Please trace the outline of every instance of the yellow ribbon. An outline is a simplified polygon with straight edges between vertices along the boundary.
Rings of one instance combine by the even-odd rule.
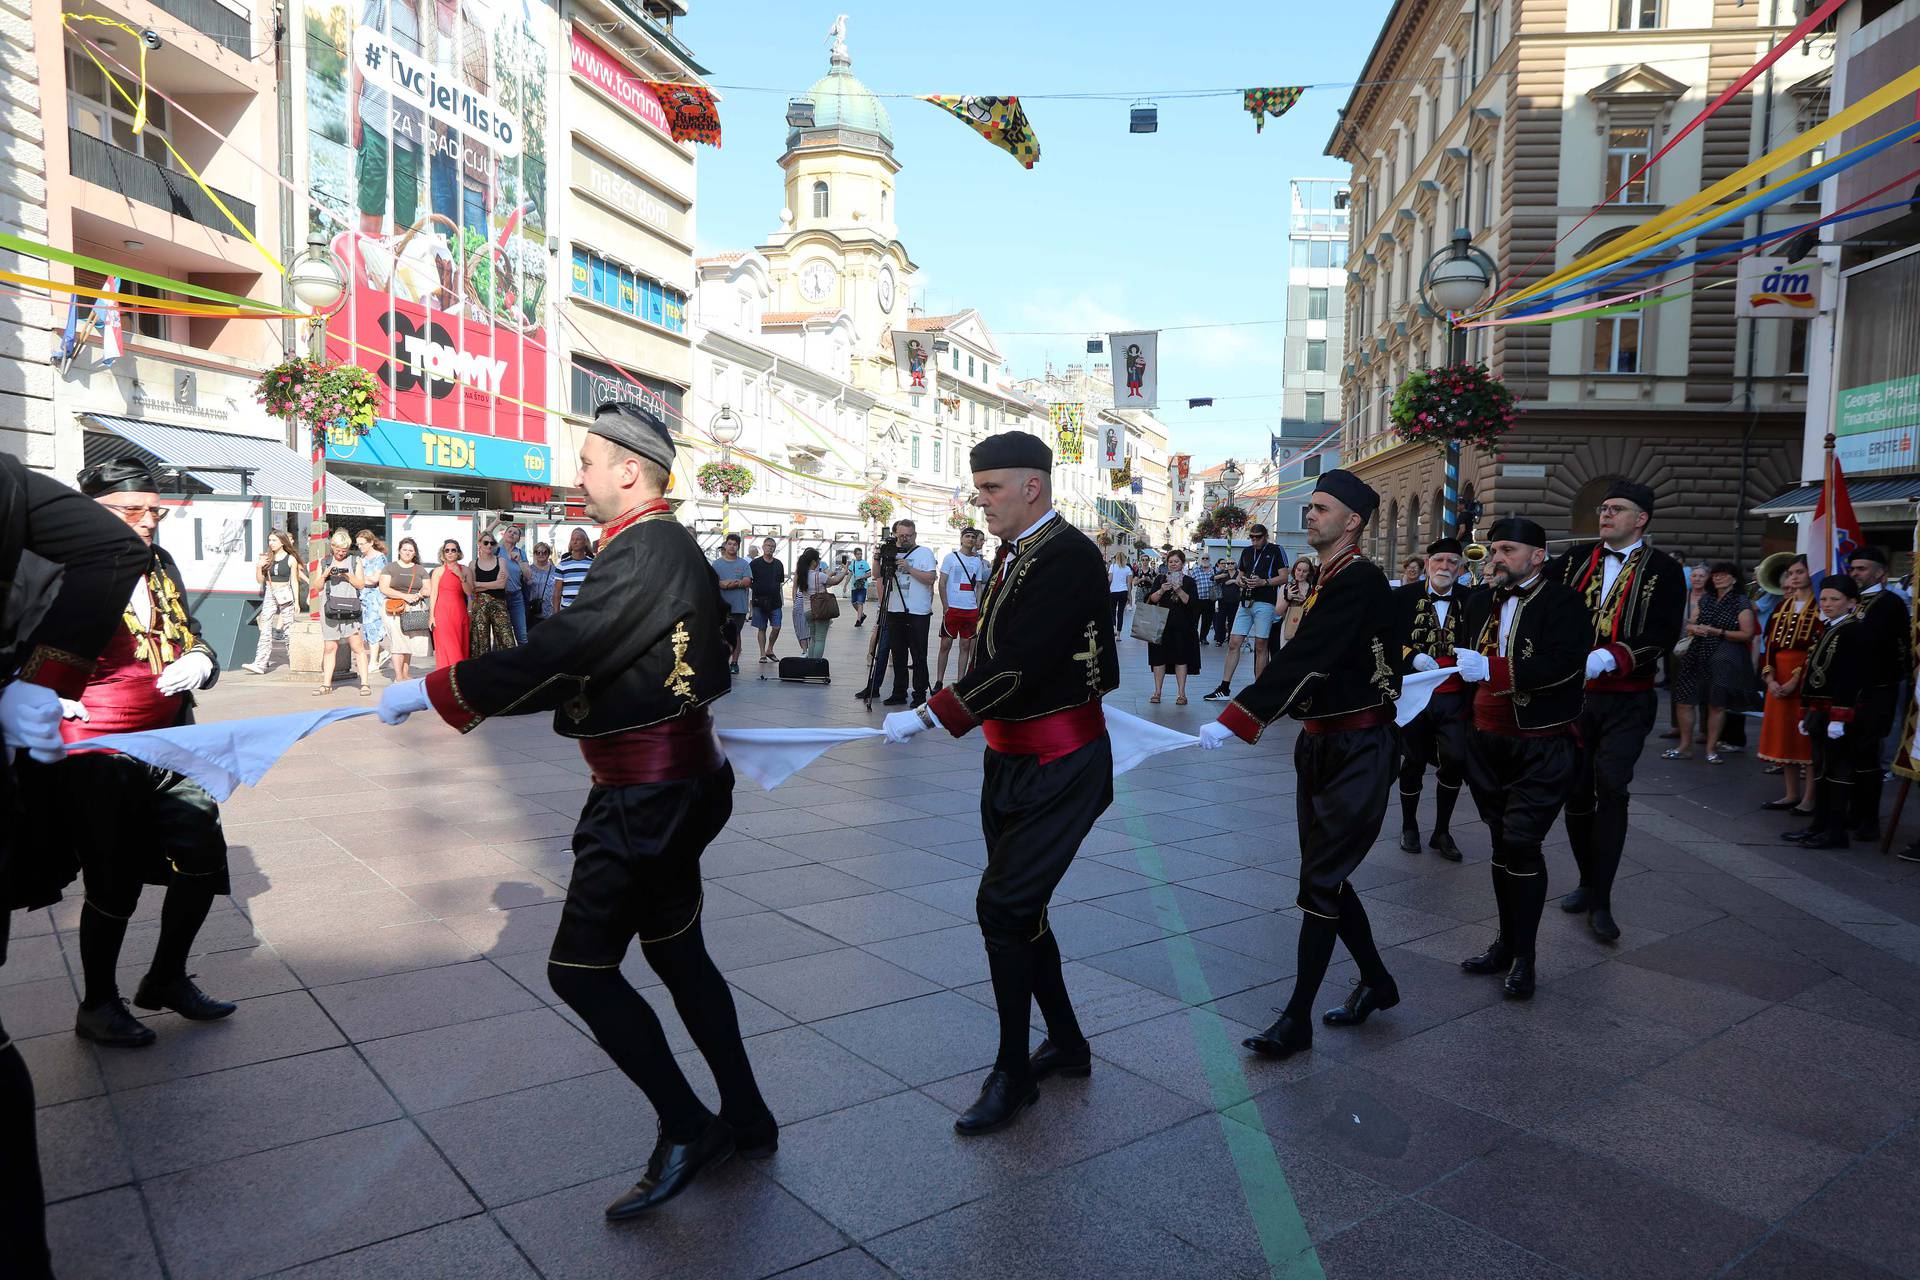
[[[160,299],[145,295],[111,291],[0,270],[0,281],[112,301],[152,309],[163,308],[169,314],[263,319],[292,318],[311,319],[310,313],[262,305],[257,309]]]
[[[133,133],[141,134],[146,121],[146,46],[140,31],[127,23],[102,15],[66,12],[61,15],[63,26],[69,26],[75,20],[97,22],[126,32],[140,47],[139,98],[132,96],[94,53],[91,43],[79,36],[82,49],[116,93],[135,109]],[[285,276],[286,268],[241,222],[228,206],[164,135],[156,135],[181,171],[186,173],[240,234],[264,257],[279,275]]]

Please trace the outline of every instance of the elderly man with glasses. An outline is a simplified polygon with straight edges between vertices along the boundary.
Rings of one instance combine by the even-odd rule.
[[[1232,697],[1232,681],[1244,644],[1252,637],[1254,678],[1256,682],[1267,666],[1269,643],[1277,613],[1277,595],[1287,576],[1286,554],[1269,540],[1266,526],[1254,523],[1248,530],[1250,545],[1241,551],[1233,581],[1241,593],[1231,632],[1221,683],[1205,696],[1207,701],[1219,701]]]

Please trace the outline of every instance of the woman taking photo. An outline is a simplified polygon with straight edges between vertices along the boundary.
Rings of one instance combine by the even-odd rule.
[[[1144,603],[1162,606],[1168,610],[1161,641],[1148,644],[1148,664],[1154,676],[1154,691],[1148,701],[1153,704],[1161,703],[1164,680],[1170,667],[1176,679],[1176,705],[1188,705],[1186,683],[1189,675],[1198,673],[1202,664],[1194,618],[1197,589],[1193,577],[1185,573],[1184,554],[1176,550],[1166,553],[1164,570],[1147,581]]]
[[[1281,613],[1277,634],[1282,645],[1291,639],[1297,631],[1304,613],[1305,603],[1317,585],[1318,567],[1314,559],[1302,559],[1294,562],[1289,571],[1287,584],[1280,594],[1279,605]]]
[[[300,610],[306,579],[303,565],[293,551],[291,535],[275,528],[267,533],[265,549],[255,567],[256,581],[260,584],[263,594],[258,619],[259,639],[254,660],[242,668],[263,676],[270,669],[273,649],[277,640],[285,638]]]
[[[1804,715],[1801,694],[1808,654],[1825,630],[1811,587],[1808,563],[1804,556],[1795,559],[1781,576],[1782,596],[1767,627],[1763,671],[1766,694],[1759,749],[1760,759],[1781,766],[1785,795],[1760,806],[1768,810],[1789,810],[1801,816],[1811,816],[1815,807],[1810,740],[1799,730]]]
[[[471,573],[472,609],[469,657],[517,647],[507,603],[507,566],[496,554],[496,536],[490,532],[481,536]]]
[[[360,594],[362,609],[362,633],[367,649],[367,670],[369,674],[382,665],[384,660],[382,651],[387,639],[386,614],[386,598],[379,585],[381,576],[389,562],[386,544],[370,530],[363,529],[354,537],[359,559],[359,576],[363,586]]]
[[[410,665],[413,658],[426,658],[430,653],[427,571],[420,561],[417,545],[411,537],[400,539],[395,548],[395,559],[386,566],[379,579],[379,590],[388,605],[385,621],[388,651],[393,660],[393,680],[398,683],[409,679]]]
[[[361,592],[367,583],[360,575],[360,561],[352,555],[353,541],[344,529],[337,529],[331,534],[328,558],[320,565],[319,575],[322,581],[321,624],[323,647],[320,682],[312,696],[325,696],[332,692],[339,645],[344,640],[349,644],[354,669],[360,677],[361,696],[371,696],[367,662],[368,652],[362,627]]]
[[[1690,642],[1682,659],[1682,670],[1692,699],[1677,706],[1681,746],[1662,753],[1666,759],[1690,759],[1693,733],[1700,706],[1706,707],[1706,762],[1716,765],[1725,762],[1718,745],[1727,713],[1740,714],[1746,709],[1752,677],[1747,645],[1759,631],[1752,604],[1738,589],[1741,574],[1737,565],[1724,561],[1711,565],[1694,620],[1684,629]]]
[[[809,605],[813,594],[828,591],[848,577],[848,571],[843,567],[829,572],[820,566],[820,554],[817,548],[809,547],[799,556],[793,576],[794,586],[793,608],[799,635],[805,646],[805,656],[813,659],[823,658],[826,641],[832,619],[816,619],[810,616]]]
[[[458,542],[448,539],[440,547],[440,562],[431,575],[429,586],[429,621],[436,667],[444,667],[469,658],[470,602],[472,590],[467,568],[462,562],[462,550]]]

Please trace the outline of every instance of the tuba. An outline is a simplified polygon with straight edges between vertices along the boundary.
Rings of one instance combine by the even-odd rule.
[[[1759,591],[1778,596],[1785,594],[1782,582],[1785,572],[1799,557],[1799,552],[1783,551],[1766,556],[1756,568],[1753,586]]]
[[[1478,541],[1467,544],[1463,552],[1463,557],[1469,564],[1478,564],[1486,559],[1488,552],[1488,548],[1486,544]]]

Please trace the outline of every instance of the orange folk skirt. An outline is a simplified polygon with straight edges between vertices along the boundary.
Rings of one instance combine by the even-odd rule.
[[[1765,700],[1758,755],[1764,761],[1786,764],[1806,764],[1811,762],[1811,741],[1798,730],[1804,713],[1799,695],[1779,696],[1769,694]],[[1775,659],[1775,680],[1790,679],[1803,668],[1808,658],[1807,651],[1789,651],[1781,652]]]

